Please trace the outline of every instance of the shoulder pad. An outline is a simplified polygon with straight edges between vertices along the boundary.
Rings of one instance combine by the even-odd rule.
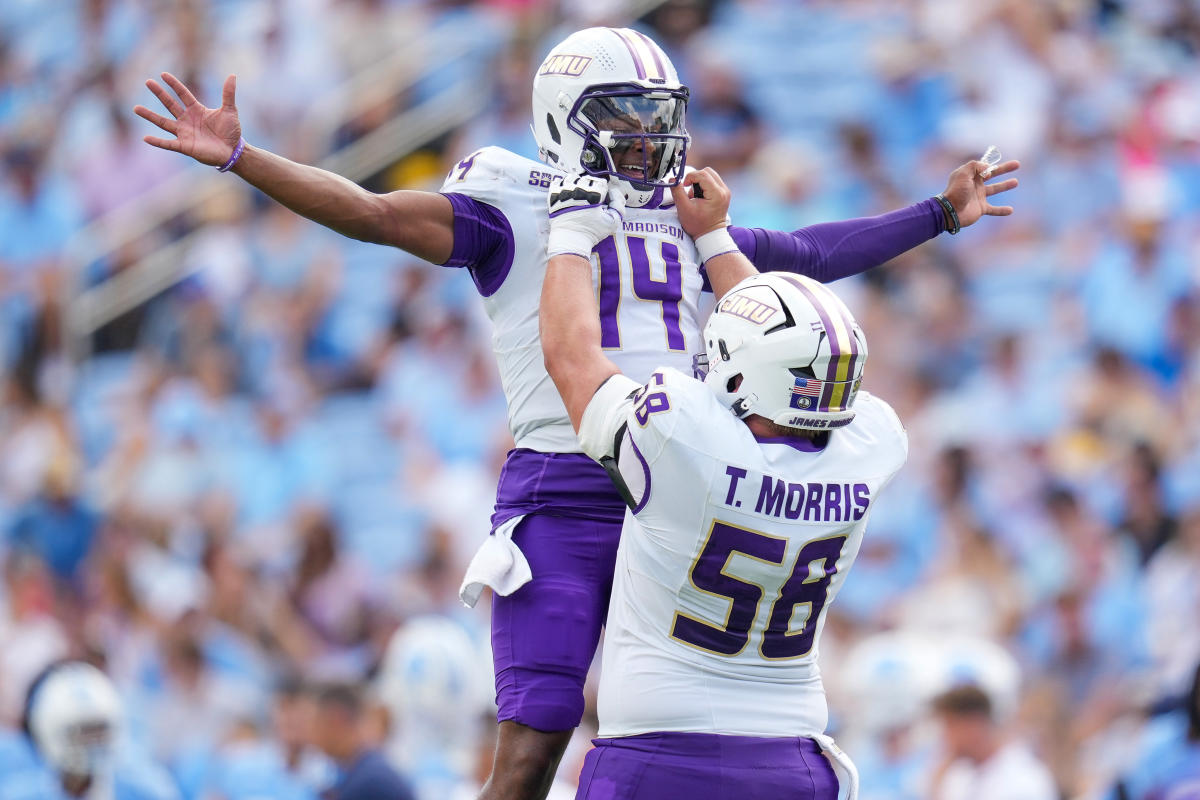
[[[549,188],[551,179],[558,173],[542,163],[533,161],[498,147],[489,146],[469,154],[451,168],[440,191],[463,194],[485,202],[495,201],[500,194],[516,191],[535,191],[541,195]]]
[[[890,471],[897,471],[907,459],[908,449],[908,437],[907,432],[895,411],[886,401],[866,391],[860,391],[856,399],[854,407],[856,413],[854,424],[858,425],[862,434],[875,440],[895,453],[897,462]]]
[[[690,424],[703,424],[716,405],[716,398],[708,387],[701,382],[675,369],[663,367],[654,372],[635,397],[631,413],[631,425],[649,429],[666,427],[665,432],[672,431],[682,418],[690,420]],[[736,419],[730,414],[729,419]]]

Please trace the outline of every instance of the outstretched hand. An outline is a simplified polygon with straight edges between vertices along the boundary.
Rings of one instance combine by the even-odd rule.
[[[995,177],[1016,171],[1020,166],[1019,161],[1011,160],[1000,164],[990,171],[988,165],[980,160],[973,160],[959,167],[950,174],[944,196],[953,206],[959,218],[960,226],[966,228],[985,216],[1007,216],[1013,213],[1012,206],[994,206],[989,203],[988,197],[1016,188],[1019,180],[1012,178],[992,184],[984,182]]]
[[[200,104],[186,85],[169,73],[163,72],[161,77],[177,96],[173,96],[154,79],[147,80],[146,85],[174,118],[165,117],[141,105],[135,107],[133,112],[175,137],[171,139],[145,135],[144,141],[153,146],[185,154],[204,164],[218,166],[225,164],[231,157],[241,138],[241,127],[235,102],[236,76],[230,75],[224,82],[221,107],[211,109]]]

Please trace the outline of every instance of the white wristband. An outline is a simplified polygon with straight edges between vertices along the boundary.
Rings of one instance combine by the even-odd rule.
[[[547,257],[564,254],[573,254],[588,259],[596,242],[592,236],[585,232],[564,227],[562,228],[552,228],[549,234],[547,242]]]
[[[736,251],[739,249],[729,232],[727,227],[722,227],[704,234],[694,240],[701,263],[705,263],[716,256]]]

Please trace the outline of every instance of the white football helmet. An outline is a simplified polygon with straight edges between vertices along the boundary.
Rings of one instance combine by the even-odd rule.
[[[852,406],[860,384],[867,356],[867,339],[845,305],[832,291],[814,280],[794,274],[775,272],[747,277],[720,299],[705,328],[708,373],[705,380],[716,394],[740,419],[756,413],[782,426],[806,430],[826,430],[848,425],[855,415]]]
[[[53,667],[31,687],[27,703],[26,726],[35,747],[49,765],[60,773],[81,776],[93,775],[104,770],[110,765],[121,718],[121,703],[114,685],[106,675],[92,665],[82,662],[67,662]]]
[[[542,161],[569,172],[616,179],[629,207],[643,207],[682,179],[689,137],[683,124],[689,94],[663,50],[648,37],[632,29],[594,28],[578,31],[553,48],[538,69],[533,85],[533,131]]]
[[[1000,721],[1008,720],[1016,713],[1020,698],[1021,670],[1015,659],[1004,647],[989,639],[970,634],[939,636],[937,652],[940,664],[934,675],[938,684],[935,690],[939,693],[963,686],[974,686],[985,692],[992,704],[994,718]]]
[[[378,695],[396,723],[396,736],[391,746],[398,763],[413,770],[421,759],[433,751],[450,760],[457,769],[466,770],[471,765],[480,717],[495,707],[490,704],[492,680],[491,659],[479,650],[462,626],[445,617],[429,615],[410,619],[392,635],[375,681]]]
[[[922,633],[907,631],[889,631],[868,636],[861,640],[840,660],[843,666],[839,671],[838,678],[847,700],[847,723],[872,735],[913,726],[918,723],[927,711],[928,703],[939,688],[937,673],[939,665],[936,638]]]

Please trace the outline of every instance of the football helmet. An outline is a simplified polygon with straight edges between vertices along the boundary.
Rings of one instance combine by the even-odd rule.
[[[929,701],[938,689],[936,673],[939,666],[937,638],[921,632],[911,631],[889,631],[866,637],[856,644],[841,660],[843,666],[839,671],[838,688],[844,693],[849,711],[847,720],[871,736],[916,725],[927,712]]]
[[[938,652],[941,667],[933,673],[938,684],[936,691],[940,693],[964,686],[976,686],[987,695],[992,705],[994,720],[1005,721],[1017,712],[1020,696],[1021,670],[1013,656],[1002,646],[986,638],[970,634],[940,636]]]
[[[110,766],[121,717],[121,703],[114,685],[106,675],[92,665],[82,662],[65,662],[51,667],[31,686],[27,700],[25,726],[37,750],[48,764],[59,773],[81,776],[91,776]]]
[[[740,282],[720,299],[705,328],[707,367],[706,383],[740,419],[756,413],[784,427],[820,431],[848,425],[854,417],[853,403],[859,388],[867,356],[867,339],[845,305],[831,290],[811,279],[794,274],[774,272],[751,276]]]
[[[463,627],[449,618],[434,615],[412,618],[393,634],[382,661],[376,683],[378,696],[397,724],[397,736],[393,746],[399,762],[411,769],[424,756],[436,751],[463,771],[470,765],[480,716],[493,709],[490,698],[492,675],[490,658],[480,652]]]
[[[689,94],[666,54],[648,37],[634,30],[596,27],[578,31],[553,48],[538,69],[533,85],[533,131],[542,161],[568,172],[615,179],[629,207],[643,207],[664,189],[682,180],[689,138],[683,123]]]

